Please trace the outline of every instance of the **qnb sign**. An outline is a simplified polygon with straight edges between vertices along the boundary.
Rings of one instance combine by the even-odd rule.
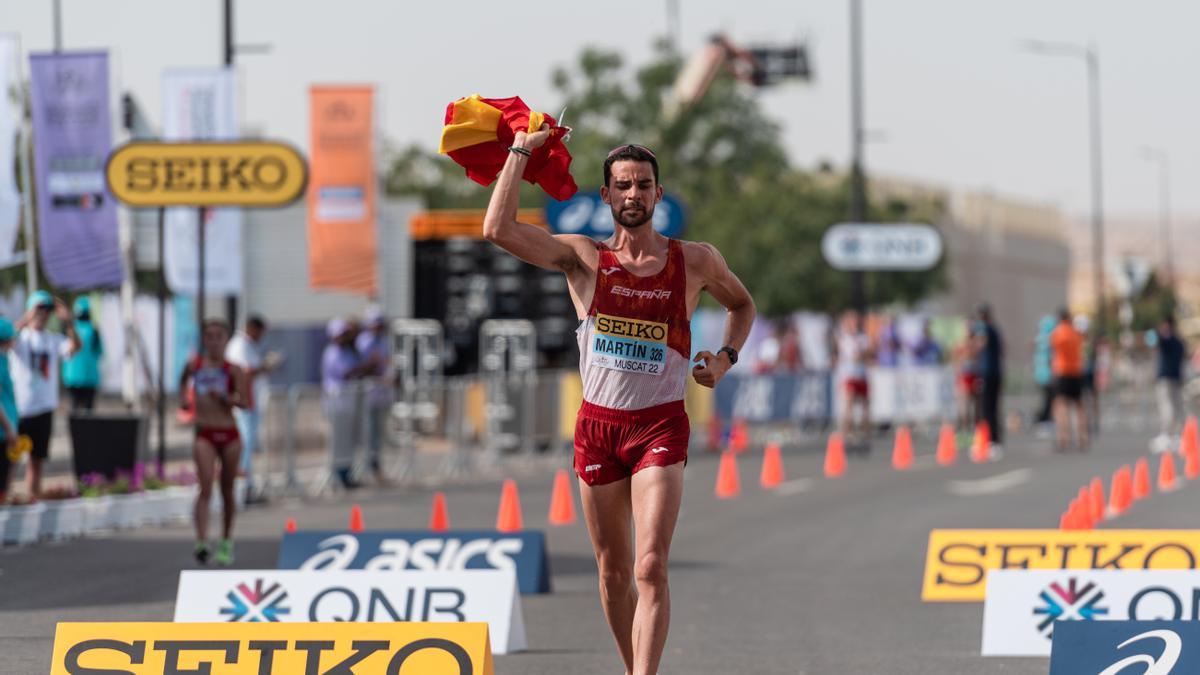
[[[930,269],[937,265],[943,254],[943,242],[937,230],[927,225],[911,223],[883,223],[875,224],[853,223],[841,223],[827,230],[822,240],[822,252],[825,259],[833,268],[845,271],[916,271]]]
[[[117,199],[132,207],[204,206],[249,207],[275,207],[288,204],[303,195],[307,180],[307,167],[300,153],[286,144],[270,142],[198,142],[178,143],[134,142],[118,148],[109,157],[106,173],[109,189]]]

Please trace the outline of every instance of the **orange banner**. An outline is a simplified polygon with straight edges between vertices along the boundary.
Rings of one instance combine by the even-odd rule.
[[[310,152],[310,179],[308,193],[308,238],[310,287],[349,291],[374,296],[377,290],[376,191],[373,149],[373,89],[369,86],[311,86],[310,91],[311,147]]]

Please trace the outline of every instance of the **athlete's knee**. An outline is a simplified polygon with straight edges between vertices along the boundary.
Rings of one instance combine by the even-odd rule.
[[[619,563],[615,561],[600,561],[599,566],[599,576],[602,592],[608,595],[619,595],[629,591],[633,580],[633,574],[628,563]]]
[[[640,555],[635,563],[634,573],[639,588],[660,588],[666,586],[668,573],[667,568],[667,556],[659,551],[649,551]]]

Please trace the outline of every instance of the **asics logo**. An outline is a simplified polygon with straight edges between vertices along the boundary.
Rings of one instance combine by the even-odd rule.
[[[655,454],[660,454],[666,452],[668,452],[668,448],[664,447],[658,447],[650,449],[652,450],[650,451]]]
[[[1162,653],[1157,659],[1147,654],[1138,654],[1127,657],[1113,664],[1098,675],[1119,675],[1132,665],[1146,665],[1146,670],[1142,671],[1144,675],[1169,675],[1180,657],[1182,642],[1178,634],[1169,630],[1152,630],[1130,638],[1119,645],[1117,649],[1122,649],[1133,643],[1152,638],[1156,638],[1163,641],[1164,645]]]
[[[600,270],[606,277],[616,272],[620,271],[621,267],[612,267],[608,268],[604,268]]]

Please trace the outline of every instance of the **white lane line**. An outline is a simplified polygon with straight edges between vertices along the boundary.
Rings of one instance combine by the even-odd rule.
[[[776,494],[784,496],[797,494],[805,492],[812,488],[815,482],[813,479],[805,478],[785,482],[779,485],[774,491]]]
[[[975,480],[957,480],[948,482],[947,488],[950,493],[959,496],[978,496],[1003,492],[1029,481],[1033,474],[1032,470],[1028,468],[1022,468],[995,475],[987,478]]]

